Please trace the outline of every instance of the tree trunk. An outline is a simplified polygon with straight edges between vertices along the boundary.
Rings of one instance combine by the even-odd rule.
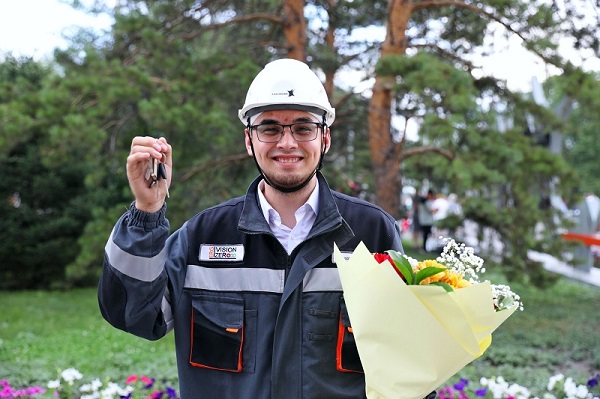
[[[328,4],[327,8],[329,23],[325,34],[324,41],[326,46],[331,52],[331,54],[337,54],[337,50],[335,46],[335,12],[337,5],[337,0],[328,0],[327,3]],[[324,68],[325,79],[324,86],[330,101],[333,99],[334,87],[334,78],[336,70],[331,68]]]
[[[381,76],[377,74],[370,103],[368,122],[369,136],[369,144],[372,160],[372,164],[376,187],[376,203],[398,219],[400,212],[400,195],[402,187],[402,180],[400,171],[401,153],[397,144],[393,141],[391,131],[391,109],[394,96],[394,90],[395,76]],[[412,11],[412,2],[408,0],[389,0],[386,38],[382,45],[380,56],[404,54],[407,46],[405,34]]]
[[[284,25],[283,27],[288,51],[288,57],[305,62],[306,58],[307,30],[307,24],[304,14],[305,0],[285,0],[283,3]]]

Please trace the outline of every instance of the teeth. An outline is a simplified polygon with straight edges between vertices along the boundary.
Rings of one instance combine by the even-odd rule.
[[[290,163],[297,162],[301,159],[299,158],[278,158],[277,160],[280,162],[285,163]]]

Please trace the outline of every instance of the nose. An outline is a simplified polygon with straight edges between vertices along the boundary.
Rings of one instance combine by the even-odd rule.
[[[285,126],[283,129],[282,137],[278,143],[278,146],[285,147],[295,147],[297,146],[297,142],[293,136],[291,130],[291,126]]]

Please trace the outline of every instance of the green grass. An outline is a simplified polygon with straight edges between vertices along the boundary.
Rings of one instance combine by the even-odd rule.
[[[84,379],[107,378],[120,383],[131,374],[141,374],[176,381],[176,369],[172,334],[157,342],[151,342],[137,338],[113,328],[102,319],[97,305],[95,289],[80,289],[66,292],[0,292],[0,379],[7,378],[13,387],[38,384],[45,385],[48,381],[57,377],[58,370],[74,367],[84,374]],[[550,289],[542,291],[523,285],[512,285],[513,290],[521,294],[526,311],[514,313],[494,334],[491,347],[478,359],[462,370],[451,382],[461,376],[477,381],[480,377],[503,376],[507,381],[517,383],[535,391],[544,387],[551,375],[561,372],[584,384],[590,376],[600,370],[600,289],[580,283],[563,279]],[[493,282],[503,282],[500,275],[493,274]],[[415,337],[415,345],[428,345]]]
[[[116,382],[123,382],[126,377],[132,374],[144,374],[174,380],[176,375],[173,335],[169,335],[163,339],[155,342],[147,341],[113,328],[101,317],[97,302],[95,289],[80,289],[66,292],[0,292],[1,315],[0,328],[0,379],[5,378],[15,387],[31,384],[44,384],[48,381],[57,378],[58,371],[73,367],[80,371],[88,381],[95,377],[103,378],[107,377]]]

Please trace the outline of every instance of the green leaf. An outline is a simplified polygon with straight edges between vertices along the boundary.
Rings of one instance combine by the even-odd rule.
[[[406,281],[407,285],[413,285],[414,278],[414,274],[412,268],[412,267],[406,258],[398,252],[389,250],[391,251],[386,251],[390,256],[394,262],[394,265],[397,269],[402,275]]]
[[[440,286],[446,290],[448,292],[452,292],[454,291],[453,287],[446,283],[442,282],[434,282],[429,284],[429,285],[433,285]]]
[[[418,285],[422,282],[421,281],[431,276],[435,275],[439,273],[447,270],[446,268],[442,267],[428,267],[423,269],[416,273],[415,280],[415,284]]]

